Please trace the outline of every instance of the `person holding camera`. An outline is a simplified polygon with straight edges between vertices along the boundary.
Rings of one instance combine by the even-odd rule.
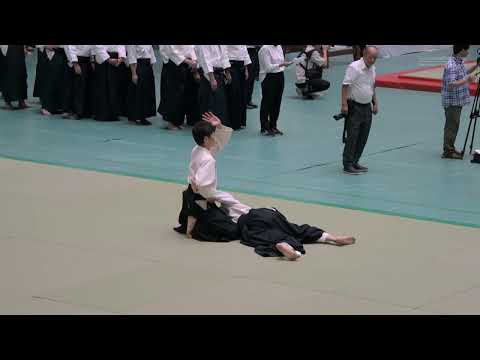
[[[446,118],[444,129],[444,141],[442,158],[453,159],[463,159],[462,153],[456,150],[454,146],[459,127],[462,107],[470,102],[469,84],[475,81],[475,75],[471,73],[479,66],[478,60],[476,65],[467,70],[463,61],[463,58],[467,57],[470,45],[453,45],[453,56],[450,57],[444,70],[442,84],[441,96]]]
[[[322,78],[323,74],[323,69],[326,65],[327,61],[326,56],[322,57],[321,54],[324,53],[322,45],[307,45],[303,51],[297,56],[298,60],[296,64],[296,72],[297,82],[295,83],[297,94],[306,99],[313,99],[312,94],[326,90],[330,87],[330,83]]]
[[[279,116],[284,88],[284,70],[294,62],[290,61],[285,61],[283,49],[281,45],[263,45],[259,51],[259,62],[260,66],[259,79],[261,83],[262,95],[260,111],[261,134],[267,136],[283,135],[283,132],[278,129],[277,124]]]
[[[378,114],[378,104],[375,93],[375,68],[374,64],[378,55],[378,49],[373,46],[368,46],[365,50],[362,58],[351,63],[347,68],[342,87],[342,94],[341,113],[345,116],[344,143],[343,159],[344,173],[352,175],[357,175],[368,171],[367,167],[363,166],[358,163],[368,139],[372,120],[372,114]]]

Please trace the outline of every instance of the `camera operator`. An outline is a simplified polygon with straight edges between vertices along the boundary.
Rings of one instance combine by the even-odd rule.
[[[441,95],[446,119],[444,129],[444,141],[442,158],[455,159],[463,159],[462,153],[456,150],[454,146],[459,127],[462,107],[470,102],[469,84],[475,81],[475,77],[472,73],[479,65],[477,60],[477,64],[467,70],[462,59],[468,56],[468,52],[470,45],[453,45],[453,56],[450,57],[444,70],[443,77]]]
[[[353,62],[347,68],[342,87],[342,94],[341,113],[346,115],[345,122],[346,137],[343,158],[344,172],[347,174],[356,175],[368,171],[367,167],[358,164],[369,135],[372,119],[372,112],[377,115],[378,109],[378,104],[375,93],[375,68],[374,64],[378,55],[378,49],[373,46],[367,46],[361,59]]]
[[[297,94],[306,99],[313,99],[312,94],[327,90],[330,86],[330,82],[322,79],[323,73],[323,69],[328,62],[324,54],[323,58],[320,54],[327,52],[323,50],[322,45],[307,45],[305,49],[297,56],[298,60],[296,64],[296,72],[297,82],[295,82]]]

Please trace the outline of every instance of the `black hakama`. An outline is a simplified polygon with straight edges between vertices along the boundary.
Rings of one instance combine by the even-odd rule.
[[[24,45],[9,45],[7,53],[3,60],[4,64],[4,68],[2,92],[4,98],[7,103],[14,101],[22,101],[27,99],[27,72],[25,58],[25,50]]]
[[[45,75],[45,69],[49,60],[48,60],[45,49],[41,52],[38,48],[37,51],[37,61],[35,79],[33,95],[33,97],[41,98],[41,94],[43,85],[43,79]]]
[[[90,57],[78,56],[78,63],[81,69],[81,74],[76,74],[72,66],[73,78],[72,101],[72,113],[78,116],[78,118],[89,118],[92,114],[92,98],[93,100],[92,91],[92,67]]]
[[[203,75],[203,71],[200,70],[201,79],[199,89],[199,109],[201,116],[206,112],[211,112],[218,116],[224,125],[230,126],[229,122],[227,108],[227,103],[225,91],[225,86],[223,70],[215,70],[214,75],[217,82],[217,89],[213,91],[209,80]]]
[[[128,119],[135,122],[145,120],[146,118],[155,116],[157,108],[156,107],[155,82],[153,70],[149,59],[137,59],[137,64],[136,71],[138,78],[137,84],[134,84],[131,79],[131,70],[130,73],[130,79],[128,97]]]
[[[119,120],[118,117],[123,114],[125,101],[123,87],[128,86],[121,77],[129,74],[122,74],[123,69],[120,68],[123,65],[123,68],[126,66],[122,64],[118,66],[112,66],[107,60],[100,64],[95,64],[95,70],[93,76],[93,86],[94,98],[93,102],[94,106],[94,119],[101,121],[114,121]],[[110,58],[114,59],[118,59],[118,53],[109,53]]]
[[[165,65],[167,68],[167,75],[166,80],[168,84],[168,95],[166,99],[166,113],[165,120],[178,127],[183,124],[186,116],[188,125],[194,125],[199,119],[198,104],[196,100],[198,95],[197,85],[194,79],[190,67],[186,64],[181,64],[177,66],[174,62],[170,61]]]
[[[168,67],[166,63],[162,63],[161,75],[160,80],[160,102],[157,111],[163,118],[166,118],[166,103],[168,90],[167,81],[168,76],[167,75],[168,71]]]
[[[1,93],[3,88],[3,84],[5,69],[5,56],[4,56],[2,51],[0,49],[0,91]]]
[[[45,66],[44,76],[42,80],[41,102],[42,108],[53,114],[57,114],[63,112],[71,112],[72,96],[73,69],[68,66],[68,61],[64,49],[60,48],[57,48],[53,50],[55,52],[51,60],[48,60]]]
[[[194,216],[197,220],[191,234],[193,238],[200,241],[219,242],[228,242],[239,239],[238,228],[228,215],[226,210],[219,208],[215,203],[206,203],[206,200],[199,194],[194,193],[190,185],[182,194],[182,208],[180,212],[178,221],[180,225],[173,230],[183,234],[186,234],[188,216]],[[200,206],[196,201],[203,201],[207,204],[205,209]]]
[[[226,88],[228,115],[230,126],[234,131],[246,126],[246,104],[247,106],[246,97],[246,87],[247,85],[245,77],[245,67],[243,61],[230,61],[231,65],[230,72],[232,80],[230,84],[225,86]]]
[[[316,242],[322,235],[324,231],[316,227],[304,224],[300,226],[289,222],[286,217],[277,210],[265,208],[259,208],[257,209],[251,209],[248,214],[242,215],[238,220],[238,227],[241,238],[241,243],[248,246],[254,247],[257,254],[266,257],[278,257],[283,256],[281,252],[277,250],[275,245],[282,242],[285,242],[292,246],[295,250],[305,254],[303,244]]]

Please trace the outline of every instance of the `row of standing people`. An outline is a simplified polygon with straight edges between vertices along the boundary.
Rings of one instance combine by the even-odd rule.
[[[246,127],[246,109],[258,107],[251,100],[255,81],[259,75],[258,46],[234,45],[159,45],[163,65],[160,78],[161,98],[158,109],[156,105],[156,91],[153,67],[157,61],[152,45],[37,45],[37,56],[36,75],[33,96],[40,98],[42,115],[61,114],[65,117],[82,118],[92,117],[100,121],[115,121],[120,116],[126,116],[130,121],[140,125],[149,125],[147,118],[155,116],[158,111],[168,123],[170,129],[180,129],[186,120],[190,126],[200,120],[200,113],[211,111],[220,116],[235,129]],[[25,55],[33,53],[34,45],[3,45],[0,55],[0,89],[9,108],[14,109],[12,102],[19,101],[19,107],[27,107],[27,73]]]

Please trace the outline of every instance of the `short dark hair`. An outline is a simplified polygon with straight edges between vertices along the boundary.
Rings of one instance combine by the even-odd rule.
[[[215,127],[210,123],[204,120],[200,120],[202,121],[197,122],[192,129],[192,134],[195,141],[198,145],[202,146],[204,142],[204,138],[207,137],[211,136],[215,131]]]
[[[453,52],[455,55],[462,51],[463,50],[468,50],[470,46],[471,45],[461,44],[456,44],[458,45],[453,45]]]

